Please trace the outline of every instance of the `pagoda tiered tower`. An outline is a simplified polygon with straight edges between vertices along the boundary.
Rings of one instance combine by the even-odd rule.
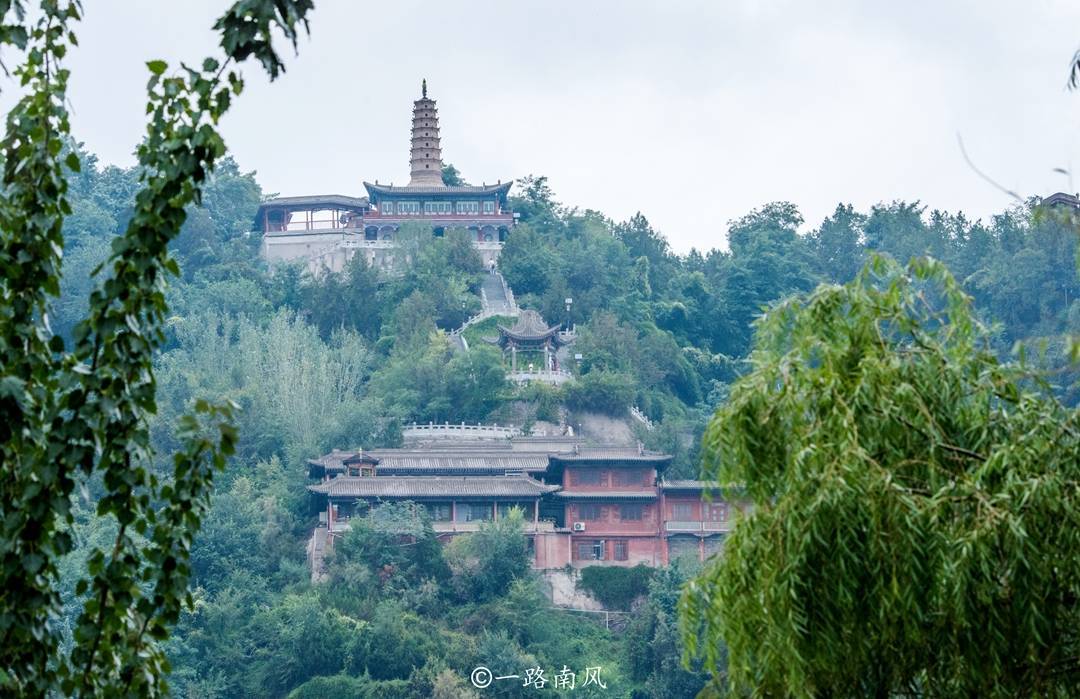
[[[435,101],[427,96],[426,78],[422,84],[422,98],[414,101],[411,137],[410,166],[411,172],[410,187],[418,186],[445,187],[442,177],[442,166],[438,114]]]
[[[264,202],[256,214],[255,227],[263,233],[263,256],[270,261],[307,260],[314,274],[323,270],[340,271],[349,257],[362,251],[370,266],[387,269],[393,266],[396,255],[392,251],[396,234],[402,225],[419,223],[430,227],[434,236],[441,236],[453,228],[466,231],[487,267],[493,267],[516,217],[509,207],[508,194],[513,182],[446,185],[443,180],[440,128],[436,101],[428,96],[427,83],[423,80],[420,98],[413,102],[410,148],[410,179],[405,186],[364,181],[367,197],[328,195],[281,197]]]

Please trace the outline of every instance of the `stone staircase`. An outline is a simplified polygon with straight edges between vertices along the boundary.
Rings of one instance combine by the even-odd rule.
[[[496,272],[485,276],[481,289],[481,294],[484,311],[491,315],[517,315],[517,308],[510,290],[501,274]]]
[[[521,313],[511,290],[500,273],[493,273],[485,276],[480,291],[482,306],[481,312],[469,318],[458,328],[449,333],[451,343],[459,352],[468,350],[468,345],[461,333],[470,326],[493,316],[503,316],[516,317]]]

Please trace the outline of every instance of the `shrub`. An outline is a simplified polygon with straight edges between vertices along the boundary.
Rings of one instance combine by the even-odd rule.
[[[583,568],[577,583],[578,588],[587,592],[600,602],[606,609],[628,611],[634,600],[647,594],[649,582],[654,572],[652,568],[643,565],[639,565],[631,568],[619,567],[593,566]]]
[[[574,410],[597,412],[617,416],[625,414],[634,396],[633,382],[627,375],[616,372],[603,370],[592,371],[579,377],[577,381],[567,384],[564,388],[567,406]]]

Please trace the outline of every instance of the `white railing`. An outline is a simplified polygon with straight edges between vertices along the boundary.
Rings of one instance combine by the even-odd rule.
[[[630,414],[636,419],[644,425],[646,429],[651,431],[654,427],[654,423],[636,406],[631,406],[630,410]]]
[[[697,532],[701,531],[722,532],[730,531],[731,527],[731,522],[710,521],[691,521],[669,520],[665,522],[665,529],[670,532]]]
[[[519,311],[512,289],[509,287],[501,273],[496,272],[496,276],[498,277],[504,291],[504,295],[510,308],[514,311],[513,315],[517,315]]]
[[[496,311],[484,310],[467,319],[461,326],[447,333],[452,336],[460,335],[466,328],[472,325],[483,321],[491,317],[499,316],[514,317],[518,314],[518,310],[514,307],[512,310],[500,312]]]
[[[532,381],[540,381],[557,385],[574,379],[571,373],[561,370],[554,371],[546,370],[517,370],[509,373],[508,375],[511,380],[522,383]]]
[[[479,424],[472,425],[463,423],[453,424],[447,422],[442,424],[431,423],[425,424],[414,423],[403,427],[403,437],[429,437],[434,436],[467,437],[507,438],[521,435],[520,428],[510,425],[498,425],[497,423],[489,425]]]
[[[390,249],[394,247],[394,242],[391,240],[369,240],[361,238],[348,237],[344,238],[340,242],[340,247],[348,249],[358,248],[373,249]]]

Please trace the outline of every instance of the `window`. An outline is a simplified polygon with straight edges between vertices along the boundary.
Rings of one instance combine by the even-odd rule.
[[[491,503],[458,503],[456,506],[457,521],[462,522],[491,520],[493,511]]]
[[[691,503],[673,503],[673,520],[686,521],[693,519],[693,507]]]
[[[638,469],[621,469],[613,471],[613,485],[618,486],[634,486],[643,484],[643,472]]]
[[[450,503],[429,503],[425,505],[432,522],[445,522],[451,520],[451,507]]]
[[[479,202],[475,201],[458,201],[456,204],[456,209],[458,214],[475,214],[479,213]]]
[[[620,520],[642,520],[643,516],[643,506],[639,504],[624,504],[620,506]]]
[[[495,214],[495,201],[483,201],[483,210],[484,214]]]
[[[575,482],[579,485],[600,485],[602,481],[602,472],[598,470],[585,469],[575,471]]]
[[[724,522],[728,521],[729,511],[729,505],[725,502],[713,502],[708,505],[708,515],[709,521],[720,522]]]
[[[591,504],[582,504],[578,506],[578,514],[581,520],[592,521],[600,520],[602,515],[601,506],[598,504],[593,503]]]
[[[424,202],[424,212],[427,214],[449,214],[452,210],[452,202],[432,201]]]
[[[624,540],[614,540],[614,553],[613,558],[617,561],[624,561],[628,560],[628,541]]]
[[[400,215],[415,215],[420,213],[420,203],[415,201],[401,201],[396,203],[397,210]]]
[[[381,205],[382,213],[388,215],[393,214],[394,210],[393,202],[386,202]]]
[[[580,560],[604,560],[604,540],[585,540],[577,542],[577,558]]]

